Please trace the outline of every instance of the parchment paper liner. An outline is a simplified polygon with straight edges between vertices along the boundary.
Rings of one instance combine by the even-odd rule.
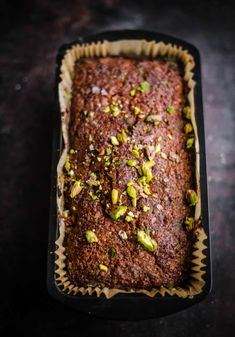
[[[162,296],[169,295],[176,295],[182,298],[191,298],[202,291],[205,282],[203,278],[205,264],[201,261],[206,257],[202,251],[207,248],[203,242],[207,237],[203,228],[201,227],[194,230],[197,239],[194,245],[194,250],[192,253],[192,267],[188,286],[184,288],[177,287],[167,288],[163,286],[159,288],[155,288],[149,291],[144,289],[127,291],[120,289],[114,289],[94,287],[79,287],[71,283],[66,273],[66,268],[63,242],[65,234],[65,225],[62,217],[64,204],[63,190],[64,184],[63,168],[69,148],[69,144],[68,129],[70,113],[70,103],[72,87],[74,63],[80,58],[91,57],[119,56],[117,55],[150,57],[163,56],[171,56],[181,60],[184,66],[184,79],[187,84],[189,89],[188,97],[188,103],[191,108],[191,117],[195,135],[196,169],[197,192],[199,197],[199,201],[195,208],[195,220],[199,220],[201,213],[200,182],[200,166],[199,145],[197,127],[195,117],[194,90],[195,84],[193,77],[194,60],[187,50],[183,50],[182,47],[161,42],[141,40],[119,40],[114,42],[107,41],[88,44],[75,45],[67,51],[62,62],[61,69],[61,81],[59,84],[59,98],[64,146],[57,168],[57,197],[58,219],[58,237],[56,244],[58,247],[56,251],[57,258],[55,262],[58,267],[56,271],[57,276],[56,280],[59,287],[68,294],[90,294],[96,293],[98,297],[102,294],[109,298],[119,293],[141,293],[153,297],[157,294]]]

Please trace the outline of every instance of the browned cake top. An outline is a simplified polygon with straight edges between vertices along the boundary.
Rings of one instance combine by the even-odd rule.
[[[125,289],[148,289],[153,287],[177,285],[184,279],[188,269],[192,239],[189,230],[192,225],[192,207],[194,203],[188,190],[194,190],[194,165],[193,136],[190,122],[183,117],[182,110],[186,103],[183,76],[180,66],[170,60],[142,60],[119,57],[107,57],[83,60],[75,65],[69,133],[70,141],[70,152],[65,167],[66,178],[65,191],[65,209],[66,227],[65,248],[67,272],[71,282],[79,286],[97,285]],[[183,109],[188,118],[189,108]],[[186,227],[184,222],[187,216]]]

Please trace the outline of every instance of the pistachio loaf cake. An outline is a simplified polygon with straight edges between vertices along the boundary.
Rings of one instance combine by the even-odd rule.
[[[180,64],[170,58],[143,59],[123,57],[102,57],[82,59],[76,62],[74,70],[69,128],[69,149],[64,169],[65,182],[64,189],[64,211],[63,215],[66,227],[64,242],[67,276],[72,283],[80,287],[94,286],[124,289],[149,289],[164,286],[170,287],[182,284],[189,274],[193,240],[192,230],[194,226],[194,207],[198,199],[195,189],[195,166],[194,133],[190,118],[190,109],[187,102],[187,90],[183,76],[183,69]]]

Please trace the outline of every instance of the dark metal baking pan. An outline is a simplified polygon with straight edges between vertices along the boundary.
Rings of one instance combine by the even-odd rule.
[[[147,319],[164,316],[187,308],[203,300],[210,291],[211,285],[210,235],[209,224],[206,159],[204,127],[202,97],[200,59],[199,51],[192,45],[184,41],[165,35],[154,32],[150,32],[133,30],[122,30],[120,31],[111,31],[100,33],[86,37],[81,37],[74,41],[64,45],[59,49],[57,57],[56,86],[56,97],[58,105],[57,87],[60,80],[59,76],[60,70],[60,66],[66,50],[76,44],[88,43],[106,40],[113,41],[123,39],[144,39],[150,41],[152,40],[175,44],[188,50],[195,60],[194,78],[197,84],[195,88],[195,98],[196,120],[198,128],[198,134],[200,146],[200,180],[202,211],[202,220],[203,226],[208,238],[205,243],[208,248],[205,251],[206,258],[204,260],[205,266],[205,273],[203,277],[206,283],[202,292],[191,299],[187,298],[183,299],[176,296],[157,296],[153,298],[148,297],[142,294],[119,294],[107,300],[103,294],[99,299],[94,295],[70,295],[63,292],[56,283],[56,277],[55,272],[56,268],[55,261],[56,257],[54,252],[56,248],[55,242],[58,236],[57,212],[56,197],[56,168],[62,147],[62,141],[60,115],[59,105],[54,116],[54,127],[51,184],[51,196],[50,215],[49,234],[48,257],[48,266],[47,285],[49,293],[56,299],[69,306],[80,311],[94,315],[101,318],[123,320],[134,320]]]

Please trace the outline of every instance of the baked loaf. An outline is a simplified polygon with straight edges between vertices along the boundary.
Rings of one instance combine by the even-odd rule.
[[[73,284],[84,287],[93,286],[124,289],[149,289],[162,286],[170,287],[180,285],[188,276],[193,239],[191,231],[194,225],[193,212],[196,201],[194,162],[195,162],[193,129],[190,120],[190,110],[186,102],[187,89],[184,83],[182,66],[171,59],[138,59],[122,57],[106,57],[81,60],[75,64],[69,128],[69,141],[70,147],[64,170],[65,181],[64,194],[65,198],[64,217],[66,225],[66,232],[64,241],[67,276]]]

